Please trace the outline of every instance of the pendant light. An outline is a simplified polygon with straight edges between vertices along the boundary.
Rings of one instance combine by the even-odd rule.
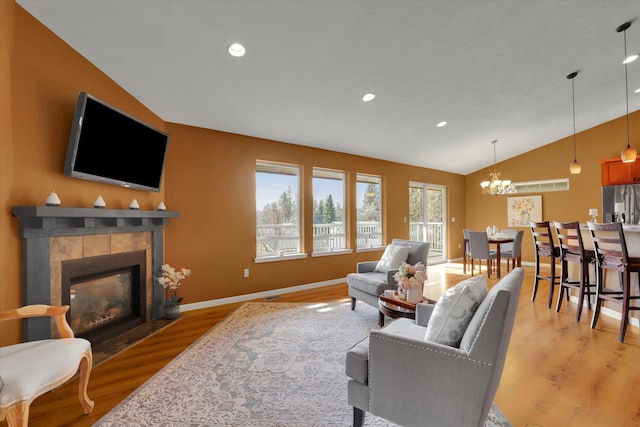
[[[576,150],[576,130],[575,107],[575,94],[574,79],[578,74],[578,72],[574,72],[566,76],[566,78],[571,80],[572,86],[572,94],[573,116],[573,143],[574,159],[572,163],[570,164],[569,169],[572,174],[579,174],[581,171],[581,164],[577,161]]]
[[[627,64],[632,61],[627,59],[627,54],[626,31],[631,25],[631,21],[623,24],[616,29],[617,32],[622,32],[624,37],[624,56],[625,60],[623,62],[625,69],[625,84],[626,106],[626,121],[627,143],[627,147],[621,151],[621,156],[622,162],[626,163],[635,162],[637,155],[637,150],[630,146],[629,123],[629,108],[628,85],[628,79]]]

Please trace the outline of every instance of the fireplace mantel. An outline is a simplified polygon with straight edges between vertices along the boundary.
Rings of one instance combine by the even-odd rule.
[[[20,219],[20,237],[25,238],[71,235],[80,235],[117,232],[118,233],[150,230],[158,226],[163,227],[169,219],[179,215],[178,211],[165,211],[122,209],[78,208],[71,208],[48,206],[14,206],[12,213]]]
[[[51,304],[51,285],[50,244],[52,238],[60,236],[87,236],[91,235],[147,232],[151,232],[151,270],[153,276],[160,276],[163,259],[163,231],[168,219],[178,217],[180,213],[173,211],[59,207],[51,206],[15,206],[12,210],[13,215],[20,220],[20,234],[22,242],[23,304]],[[33,318],[26,320],[24,328],[24,339],[28,341],[50,337],[50,325],[47,319]],[[152,301],[154,319],[162,316],[162,305],[164,296],[160,285],[154,285]]]

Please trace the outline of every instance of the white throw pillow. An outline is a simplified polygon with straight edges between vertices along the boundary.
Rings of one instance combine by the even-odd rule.
[[[380,272],[385,273],[391,270],[395,270],[399,268],[401,264],[407,260],[410,248],[410,246],[394,245],[393,244],[387,246],[381,258],[374,269],[375,272]]]
[[[466,280],[447,290],[438,301],[429,320],[425,336],[425,340],[455,347],[458,347],[465,331],[469,323],[475,312],[487,294],[487,287],[485,277],[481,275]]]

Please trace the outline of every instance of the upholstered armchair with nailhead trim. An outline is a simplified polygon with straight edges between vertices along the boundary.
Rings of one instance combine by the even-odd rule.
[[[354,410],[354,426],[362,426],[367,412],[403,426],[483,426],[492,405],[501,377],[513,326],[524,275],[522,268],[515,268],[488,292],[484,276],[470,278],[449,289],[435,305],[421,303],[417,305],[416,320],[398,319],[381,329],[371,331],[369,336],[347,351],[346,372],[348,378],[348,401]]]

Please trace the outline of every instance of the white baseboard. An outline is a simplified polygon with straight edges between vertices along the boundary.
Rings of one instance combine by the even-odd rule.
[[[346,278],[341,278],[284,288],[277,289],[255,293],[242,295],[219,299],[181,305],[181,311],[188,311],[246,301],[264,298],[274,297],[283,294],[329,286],[347,282]],[[621,313],[603,306],[601,309],[601,314],[621,321]],[[640,319],[630,316],[629,324],[640,328]],[[570,301],[577,304],[577,296],[570,296]],[[523,261],[522,265],[535,266],[535,263],[524,263]]]
[[[605,315],[612,318],[619,320],[622,318],[622,313],[612,309],[602,306],[600,310],[601,315]],[[630,315],[629,318],[629,324],[633,326],[640,327],[640,319],[634,317]],[[570,295],[569,300],[573,303],[578,304],[578,297]],[[583,306],[583,314],[585,308],[587,308],[586,301]]]
[[[621,312],[602,306],[600,312],[603,315],[619,320],[621,320],[622,316]],[[633,326],[640,327],[640,319],[634,317],[630,315],[629,320],[629,324]],[[569,300],[577,305],[578,299],[576,296],[570,295]],[[523,262],[522,265],[525,265],[535,267],[535,262]],[[541,267],[551,268],[549,263],[540,263]],[[585,308],[587,307],[586,302],[583,307]],[[554,306],[551,308],[555,309]],[[559,271],[559,268],[556,269]]]
[[[212,307],[262,298],[267,298],[289,293],[317,288],[334,285],[346,282],[346,277],[343,278],[330,280],[289,287],[254,293],[213,300],[204,301],[200,302],[181,305],[181,311],[188,311]]]

